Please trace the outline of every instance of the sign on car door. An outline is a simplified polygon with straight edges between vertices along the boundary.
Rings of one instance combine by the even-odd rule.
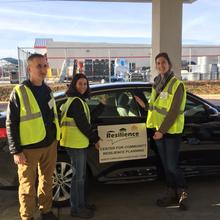
[[[98,133],[101,139],[99,154],[99,162],[101,163],[117,161],[130,160],[147,158],[147,154],[148,150],[147,143],[146,127],[145,123],[138,123],[134,124],[128,124],[114,125],[110,125],[98,126]]]

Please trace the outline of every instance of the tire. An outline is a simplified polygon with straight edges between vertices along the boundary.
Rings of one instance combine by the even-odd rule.
[[[66,206],[69,205],[70,193],[71,184],[72,172],[73,174],[72,170],[70,160],[66,152],[59,152],[56,164],[56,167],[53,176],[53,206],[58,207]]]

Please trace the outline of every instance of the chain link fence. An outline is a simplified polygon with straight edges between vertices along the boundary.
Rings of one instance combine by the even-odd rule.
[[[18,48],[19,81],[20,82],[28,77],[26,69],[27,67],[27,58],[30,54],[35,52],[44,54],[46,53],[50,68],[48,70],[47,78],[46,80],[50,82],[65,82],[70,81],[74,74],[83,73],[87,76],[91,83],[102,82],[129,81],[151,81],[152,77],[151,73],[152,53],[150,46],[137,45],[131,46],[126,45],[122,46],[114,47],[105,46],[104,42],[101,47],[96,47],[92,46],[82,47],[77,46],[71,47],[58,46],[48,47],[45,50],[33,48]],[[220,79],[220,46],[184,46],[182,49],[182,66],[181,75],[182,79],[191,81],[198,80],[216,80]]]

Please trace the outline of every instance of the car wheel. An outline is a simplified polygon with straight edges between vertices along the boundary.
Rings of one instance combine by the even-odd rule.
[[[56,167],[53,176],[53,205],[57,207],[65,206],[69,204],[70,194],[71,182],[72,174],[73,174],[71,165],[70,160],[67,154],[63,153],[59,154],[58,155],[57,161],[56,163]]]

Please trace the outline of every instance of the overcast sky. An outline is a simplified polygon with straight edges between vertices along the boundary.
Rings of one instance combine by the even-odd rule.
[[[0,0],[0,58],[10,56],[17,57],[17,47],[33,47],[35,38],[53,38],[54,41],[100,42],[137,43],[151,43],[151,9],[152,5],[148,3],[113,3],[56,1],[12,0]],[[220,0],[198,0],[192,4],[184,4],[183,11],[183,44],[216,44],[220,45]]]

